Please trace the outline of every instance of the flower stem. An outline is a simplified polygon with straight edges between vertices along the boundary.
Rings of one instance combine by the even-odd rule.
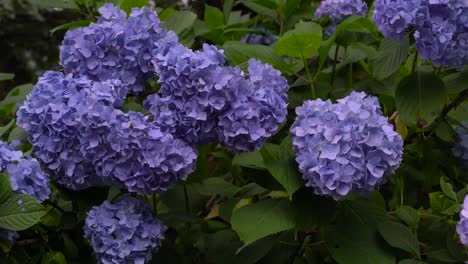
[[[308,80],[310,87],[312,99],[316,99],[316,93],[314,84],[314,80],[313,79],[310,71],[308,65],[307,61],[304,55],[302,53],[302,55],[304,66],[305,69],[308,77]]]
[[[336,67],[338,56],[339,49],[339,45],[337,43],[336,45],[333,64],[332,70],[331,81],[330,83],[332,87],[334,83],[334,81],[336,71]]]

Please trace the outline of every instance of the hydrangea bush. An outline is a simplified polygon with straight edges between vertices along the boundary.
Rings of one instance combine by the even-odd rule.
[[[66,14],[67,23],[51,30],[51,41],[59,39],[55,57],[41,56],[55,67],[37,70],[37,79],[12,89],[0,103],[0,263],[150,263],[322,263],[326,264],[425,263],[461,263],[468,260],[468,204],[467,144],[468,4],[465,0],[425,1],[376,0],[272,1],[207,1],[206,5],[157,1],[78,1],[46,1],[37,7],[50,17]],[[0,72],[0,83],[12,77]]]

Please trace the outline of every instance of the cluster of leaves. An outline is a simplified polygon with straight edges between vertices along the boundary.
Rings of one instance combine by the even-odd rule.
[[[158,216],[168,227],[163,245],[150,263],[357,263],[361,264],[388,263],[461,263],[467,258],[454,231],[464,196],[468,193],[466,172],[452,155],[451,150],[457,139],[453,127],[461,126],[468,116],[468,69],[437,68],[417,57],[414,45],[407,36],[401,42],[383,38],[370,18],[349,17],[338,26],[334,34],[328,37],[321,33],[328,22],[313,17],[318,1],[304,0],[223,0],[219,7],[204,5],[201,10],[177,9],[159,2],[156,9],[166,28],[175,31],[184,45],[196,49],[206,42],[215,44],[223,49],[230,64],[245,67],[250,57],[272,65],[286,76],[290,84],[288,121],[277,135],[259,151],[235,155],[216,145],[200,146],[197,171],[166,193],[145,197]],[[318,98],[335,100],[348,95],[352,90],[365,91],[378,97],[385,113],[405,140],[405,152],[402,166],[382,189],[367,196],[351,196],[337,203],[331,198],[316,196],[310,188],[306,188],[297,167],[288,128],[294,119],[294,109],[306,100]],[[13,196],[6,177],[0,177],[0,228],[22,230],[20,239],[10,248],[7,242],[1,244],[0,263],[93,263],[91,250],[83,236],[82,226],[87,213],[91,207],[116,197],[121,191],[113,187],[72,192],[59,186],[52,186],[53,193],[46,207],[26,196]],[[33,87],[30,83],[14,88],[0,103],[0,137],[5,140],[27,142],[25,131],[15,126],[15,111]],[[51,33],[87,25],[93,20],[97,9],[105,0],[28,1],[41,3],[38,8],[56,8],[78,10],[84,19],[51,29]],[[245,44],[239,40],[248,32],[258,33],[255,28],[259,24],[278,36],[278,41],[270,46]],[[149,4],[146,0],[114,0],[124,10]],[[125,109],[141,109],[141,98],[133,97],[127,100]],[[0,81],[14,79],[13,74],[0,74]],[[149,82],[148,91],[154,90],[156,84]],[[23,151],[30,151],[30,146],[25,143]]]

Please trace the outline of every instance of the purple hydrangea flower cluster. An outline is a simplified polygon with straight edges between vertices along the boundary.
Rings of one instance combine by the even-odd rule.
[[[468,196],[465,196],[463,205],[462,210],[461,210],[459,215],[461,220],[457,223],[456,230],[459,235],[462,244],[468,247]]]
[[[420,13],[419,8],[421,5],[422,0],[376,0],[374,3],[374,7],[373,20],[382,34],[387,37],[394,39],[401,39],[409,29],[415,22],[416,18]]]
[[[106,264],[131,263],[144,263],[150,260],[153,252],[160,246],[163,239],[166,228],[158,219],[153,216],[149,207],[146,202],[127,196],[120,197],[113,205],[106,200],[102,205],[92,208],[88,214],[84,228],[85,236],[90,242],[100,263]]]
[[[164,191],[177,181],[186,178],[188,174],[194,170],[196,155],[196,149],[162,130],[157,123],[151,122],[140,113],[125,113],[118,109],[122,104],[124,91],[121,81],[111,80],[100,82],[93,82],[84,77],[77,78],[57,72],[47,72],[38,82],[24,104],[18,110],[18,124],[26,129],[37,157],[47,166],[59,183],[76,190],[103,184],[115,184],[130,191],[145,194]]]
[[[14,150],[14,144],[10,145],[0,141],[0,174],[9,174],[12,189],[15,194],[24,194],[29,195],[42,202],[49,198],[51,191],[49,185],[49,175],[42,170],[38,161],[34,158],[28,156],[23,157],[23,152]]]
[[[331,21],[331,25],[324,30],[327,35],[332,35],[335,30],[337,25],[343,21],[348,17],[354,15],[362,17],[365,17],[368,11],[368,7],[366,3],[361,0],[324,0],[317,9],[315,13],[315,17],[319,18],[323,16],[327,16]]]
[[[452,66],[457,67],[468,64],[468,3],[464,0],[431,0],[427,1],[417,0],[378,0],[374,4],[375,8],[373,19],[380,31],[387,37],[395,39],[401,39],[410,28],[414,28],[414,37],[416,41],[416,47],[422,59],[432,61],[435,66]]]
[[[464,122],[462,123],[464,127],[458,127],[456,130],[459,139],[458,141],[452,150],[455,157],[457,157],[463,165],[468,169],[468,122]]]
[[[161,23],[156,14],[148,8],[134,9],[127,20],[125,12],[109,3],[98,9],[101,15],[96,22],[86,27],[68,31],[60,49],[60,60],[66,73],[73,73],[74,75],[85,76],[94,81],[105,81],[111,79],[118,79],[128,86],[131,92],[139,92],[143,90],[145,81],[153,76],[153,68],[151,64],[151,53],[155,48],[155,42],[162,39],[177,40],[175,33],[161,28]]]
[[[335,199],[340,199],[351,192],[362,193],[371,192],[386,181],[386,176],[393,174],[401,163],[403,151],[403,141],[400,135],[395,132],[392,126],[383,115],[376,97],[368,96],[363,92],[353,92],[348,96],[340,100],[334,105],[330,100],[324,101],[319,99],[312,101],[307,101],[300,107],[296,109],[297,117],[291,128],[294,150],[297,155],[296,160],[308,187],[313,187],[316,194],[331,196]]]
[[[246,34],[241,38],[241,42],[249,44],[258,45],[264,45],[268,46],[276,42],[277,38],[268,30],[263,27],[259,26],[252,29],[259,31],[257,32],[259,33],[250,32]]]
[[[152,112],[157,120],[169,130],[195,144],[202,144],[214,142],[219,143],[235,151],[243,151],[252,150],[259,147],[270,137],[278,131],[280,124],[286,121],[287,110],[286,105],[288,85],[286,79],[276,70],[253,59],[249,61],[248,75],[236,67],[225,66],[223,53],[213,46],[204,45],[204,50],[195,52],[177,43],[166,42],[153,54],[156,71],[160,75],[161,96],[157,95],[149,97],[144,106]]]

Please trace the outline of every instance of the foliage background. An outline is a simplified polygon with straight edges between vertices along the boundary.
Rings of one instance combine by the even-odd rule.
[[[341,24],[334,35],[328,38],[321,32],[327,21],[315,19],[313,15],[319,1],[301,0],[227,0],[197,1],[187,4],[168,0],[158,1],[156,9],[167,28],[177,31],[182,43],[196,49],[206,42],[222,47],[230,63],[244,68],[249,57],[257,58],[282,71],[291,86],[289,94],[289,121],[279,133],[259,151],[235,155],[215,145],[201,146],[197,171],[186,181],[160,196],[146,197],[161,219],[169,228],[163,246],[153,258],[152,263],[369,263],[460,263],[467,259],[454,230],[463,197],[468,193],[466,172],[452,155],[451,149],[457,138],[453,129],[468,118],[467,90],[468,84],[468,69],[434,68],[431,64],[417,59],[412,41],[397,42],[384,39],[368,17],[363,19],[352,17]],[[292,151],[288,129],[294,118],[294,108],[313,97],[340,99],[352,90],[363,91],[378,96],[385,113],[405,140],[405,154],[402,166],[379,191],[366,196],[352,196],[339,202],[314,195],[312,190],[304,187]],[[67,28],[91,22],[103,0],[2,0],[0,4],[0,72],[13,74],[0,74],[0,137],[5,140],[20,140],[27,142],[25,132],[14,126],[16,106],[23,101],[40,75],[47,69],[61,70],[58,61],[58,47]],[[121,193],[116,188],[97,188],[75,193],[53,185],[53,195],[47,204],[47,213],[37,225],[21,233],[21,237],[11,249],[3,242],[0,254],[0,263],[93,263],[91,248],[83,237],[83,221],[90,208]],[[245,44],[238,41],[256,25],[262,25],[279,37],[279,42],[272,47]],[[128,6],[155,5],[143,0],[122,0]],[[128,109],[134,108],[138,98],[127,102]],[[298,41],[292,43],[286,38],[292,36]]]

